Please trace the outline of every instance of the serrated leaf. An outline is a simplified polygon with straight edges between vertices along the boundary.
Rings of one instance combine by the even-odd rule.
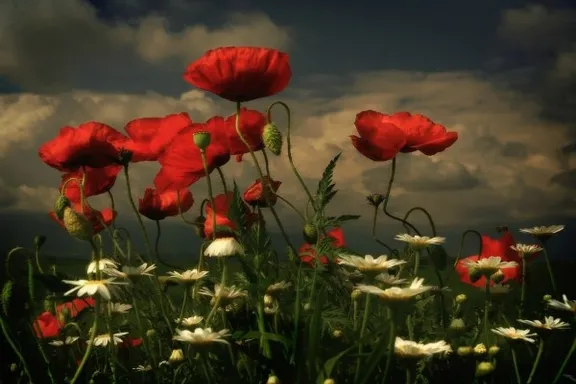
[[[448,254],[445,249],[442,245],[432,245],[428,247],[428,254],[433,265],[436,269],[442,271],[446,269],[448,265]]]
[[[333,175],[336,164],[342,153],[338,153],[330,162],[325,169],[319,182],[316,195],[316,205],[320,210],[324,209],[337,193],[337,190],[334,190],[335,185],[333,183]]]
[[[234,182],[233,187],[233,197],[229,208],[228,215],[231,220],[236,224],[237,228],[242,228],[245,222],[246,210],[245,204],[240,193],[236,182]]]
[[[327,360],[324,365],[323,369],[320,375],[318,376],[317,383],[320,384],[324,383],[324,381],[332,375],[332,372],[336,364],[340,359],[351,351],[358,347],[354,344],[353,346],[341,352],[335,356]]]

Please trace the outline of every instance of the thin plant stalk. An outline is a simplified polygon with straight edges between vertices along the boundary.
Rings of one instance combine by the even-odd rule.
[[[355,377],[353,382],[357,382],[360,374],[362,359],[361,355],[363,350],[363,339],[366,329],[369,315],[370,311],[371,295],[369,294],[365,294],[365,304],[362,322],[359,337],[358,356]]]
[[[182,268],[176,266],[163,260],[160,255],[159,246],[160,241],[162,232],[161,231],[161,227],[160,220],[155,220],[156,228],[157,229],[156,233],[155,246],[154,245],[155,256],[158,261],[159,262],[165,266],[176,270],[181,270]]]
[[[531,383],[536,372],[542,356],[544,350],[545,342],[543,338],[541,338],[540,341],[536,358],[534,362],[527,381],[526,384],[531,384]]]
[[[392,308],[388,307],[390,330],[389,340],[387,349],[388,353],[386,361],[384,373],[383,372],[382,384],[386,383],[390,369],[391,363],[394,353],[395,349],[396,327],[396,315]]]
[[[547,250],[547,242],[546,240],[542,240],[542,245],[544,258],[546,263],[549,276],[552,287],[554,294],[557,294],[557,288],[555,279],[553,271],[550,260],[549,254]]]
[[[92,330],[89,341],[88,341],[86,350],[80,363],[73,377],[70,382],[70,384],[75,384],[79,378],[91,354],[94,347],[94,341],[97,333],[97,329],[99,324],[99,316],[101,305],[101,299],[99,295],[95,299],[95,312],[93,324],[91,328]]]
[[[520,304],[519,309],[519,313],[518,318],[522,318],[524,310],[525,303],[526,289],[526,281],[527,265],[526,260],[523,253],[520,253],[520,259],[522,275],[521,290]]]
[[[379,206],[375,206],[374,209],[373,219],[372,226],[372,236],[375,241],[379,244],[386,248],[389,252],[394,253],[393,249],[379,239],[376,235],[377,218],[378,216],[379,210]]]
[[[211,219],[212,221],[212,239],[214,240],[216,237],[216,224],[215,201],[214,197],[212,184],[207,162],[205,150],[200,148],[201,157],[203,166],[205,172],[208,189],[208,192],[210,204],[213,211]],[[198,270],[202,270],[204,254],[203,255],[203,251],[199,256]]]
[[[558,371],[557,372],[552,384],[556,384],[560,379],[561,378],[564,371],[570,361],[572,356],[576,350],[576,337],[575,337],[571,346]]]
[[[228,188],[226,180],[222,170],[220,167],[217,167],[216,169],[218,173],[221,180],[223,186],[224,194],[227,194],[228,192]]]
[[[4,321],[3,316],[0,315],[0,325],[3,334],[6,340],[20,361],[22,365],[25,374],[28,378],[30,383],[34,382],[31,375],[26,361],[24,357],[20,352],[20,351],[10,334],[7,326]]]
[[[490,290],[490,281],[489,277],[485,277],[486,281],[485,286],[485,297],[484,316],[483,323],[485,341],[488,343],[489,329],[489,315],[490,297],[491,299]]]
[[[519,369],[518,365],[518,361],[516,352],[514,346],[511,346],[511,351],[514,368],[517,384],[522,384],[522,380]]]

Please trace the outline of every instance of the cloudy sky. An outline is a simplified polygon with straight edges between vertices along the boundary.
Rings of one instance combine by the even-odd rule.
[[[492,229],[497,225],[508,225],[512,228],[546,224],[569,224],[576,213],[576,157],[569,156],[576,151],[576,11],[568,1],[525,2],[520,0],[445,2],[369,0],[352,3],[347,1],[173,0],[21,0],[0,2],[0,217],[9,234],[3,238],[3,248],[32,238],[37,232],[53,233],[55,225],[47,217],[60,181],[59,173],[39,162],[37,146],[56,135],[60,127],[96,120],[120,129],[133,118],[158,116],[185,111],[196,121],[234,113],[234,105],[192,88],[180,77],[187,64],[212,48],[229,45],[250,45],[272,47],[289,52],[294,75],[290,87],[276,98],[287,102],[294,112],[293,137],[295,162],[312,188],[328,162],[339,151],[344,152],[334,178],[342,190],[332,209],[332,213],[358,213],[364,217],[348,229],[350,245],[365,245],[372,217],[363,197],[372,192],[384,192],[389,171],[388,163],[373,163],[356,153],[347,136],[355,134],[354,117],[361,110],[373,109],[388,113],[404,110],[424,114],[461,135],[454,147],[433,157],[401,154],[390,209],[398,215],[419,204],[429,210],[451,244],[458,244],[457,232],[469,228]],[[271,167],[273,177],[283,182],[279,193],[301,208],[304,196],[284,156],[273,160]],[[257,177],[253,166],[247,159],[242,163],[230,162],[223,170],[243,188]],[[137,195],[150,185],[158,167],[147,163],[131,169]],[[285,207],[278,207],[297,244],[301,222]],[[114,190],[124,220],[131,219],[121,176]],[[379,221],[379,236],[388,241],[400,229],[383,218]],[[206,196],[205,183],[200,182],[191,188],[198,203]],[[261,100],[247,106],[262,109],[273,100]],[[184,251],[188,245],[177,241],[168,248]],[[280,115],[275,120],[285,128],[285,118]],[[107,201],[97,200],[93,204],[101,208]],[[424,222],[415,218],[426,233]]]

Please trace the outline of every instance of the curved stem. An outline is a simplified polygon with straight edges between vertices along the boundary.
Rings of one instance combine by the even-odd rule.
[[[397,161],[396,156],[392,160],[391,170],[387,188],[386,192],[384,196],[383,209],[383,213],[388,217],[396,221],[402,222],[404,226],[414,231],[417,235],[421,235],[414,225],[413,225],[407,221],[388,212],[388,205],[390,201],[390,196],[395,177]]]
[[[279,196],[276,192],[275,195],[275,196],[289,206],[295,212],[301,217],[303,221],[306,221],[306,219],[304,215],[291,203],[286,199],[280,195]]]
[[[195,223],[187,220],[184,216],[184,211],[183,213],[182,208],[180,196],[180,191],[177,191],[177,199],[178,209],[178,213],[180,217],[186,224],[191,225],[195,225]],[[209,201],[206,199],[205,198],[202,202],[200,207],[201,213],[202,214],[203,209],[205,202]]]
[[[511,349],[512,357],[515,373],[517,384],[522,384],[522,381],[518,365],[517,357],[516,352],[514,347],[512,345]]]
[[[90,356],[94,346],[94,341],[97,333],[97,329],[99,322],[100,304],[101,306],[101,299],[98,295],[95,299],[95,314],[91,333],[90,338],[87,344],[87,348],[81,361],[73,377],[70,382],[70,384],[74,384],[79,378]]]
[[[420,211],[420,212],[424,213],[428,220],[431,228],[432,233],[432,237],[435,237],[437,234],[436,227],[433,219],[429,212],[425,209],[421,207],[417,206],[410,209],[405,215],[403,220],[406,221],[411,214],[416,211]]]
[[[227,268],[227,263],[222,263],[222,275],[220,283],[220,287],[219,292],[216,292],[216,288],[214,288],[215,300],[214,305],[211,310],[205,322],[206,326],[209,326],[211,318],[213,317],[219,307],[224,292],[223,292],[226,286]]]
[[[24,357],[20,352],[16,344],[10,335],[8,328],[4,320],[2,315],[0,315],[0,327],[5,338],[8,343],[22,364],[24,372],[28,378],[30,383],[32,383],[33,379],[31,375],[26,361]]]
[[[542,245],[544,257],[547,267],[548,272],[550,279],[550,280],[554,294],[557,294],[557,288],[549,256],[547,249],[547,245],[545,240],[544,242],[543,240]]]
[[[526,384],[531,384],[533,378],[537,369],[543,353],[544,349],[544,345],[545,343],[543,338],[541,338],[540,341],[536,358],[534,362],[527,381]]]
[[[223,186],[224,194],[227,194],[228,192],[228,188],[226,180],[224,175],[223,172],[220,167],[217,167],[216,169],[219,175]]]
[[[374,212],[372,226],[372,236],[373,238],[376,242],[384,247],[390,251],[388,252],[394,253],[393,249],[383,242],[377,238],[376,234],[377,218],[379,210],[379,206],[375,206],[374,208]]]
[[[161,225],[159,220],[155,220],[155,221],[157,232],[154,250],[155,248],[155,256],[158,261],[165,266],[176,270],[182,270],[182,268],[178,267],[163,260],[160,255],[159,248],[159,244],[161,236]]]
[[[13,279],[13,277],[11,273],[10,272],[10,263],[12,255],[20,251],[24,251],[30,254],[32,256],[33,252],[26,248],[22,247],[16,247],[12,249],[8,252],[8,253],[5,260],[5,265],[6,273],[9,279]]]
[[[240,129],[241,102],[236,102],[236,117],[235,126],[237,135],[248,150],[257,170],[261,181],[264,183],[265,181],[264,175],[254,152],[249,144],[244,137]],[[269,197],[266,193],[266,197],[270,211],[275,219],[283,237],[287,245],[288,245],[295,255],[297,255],[297,251],[292,244],[278,215],[273,205],[269,203]],[[271,117],[270,113],[271,109],[275,104],[274,102],[268,109],[267,113],[269,122]],[[289,108],[284,103],[278,102],[284,105],[289,113]],[[311,196],[307,188],[305,188],[309,195]],[[289,150],[288,150],[290,159],[291,157],[289,148]],[[290,124],[288,124],[289,129],[290,131]],[[267,186],[263,185],[263,189]],[[289,138],[287,143],[290,143]],[[290,148],[290,144],[287,145]]]
[[[308,197],[315,211],[317,210],[314,200],[310,191],[306,185],[303,179],[296,168],[294,163],[292,154],[291,137],[291,111],[287,104],[281,101],[274,101],[268,108],[266,113],[267,115],[267,122],[270,123],[272,122],[272,109],[277,105],[283,107],[286,112],[287,118],[287,151],[289,162],[294,173],[302,186]]]
[[[566,356],[553,381],[552,384],[556,384],[560,379],[561,378],[564,371],[570,361],[572,356],[576,350],[576,337],[575,337],[569,351],[568,352]]]
[[[388,351],[385,368],[382,381],[383,384],[386,383],[388,376],[391,364],[392,358],[394,354],[395,349],[396,327],[396,315],[390,307],[388,307],[390,324],[390,331],[388,347],[387,349]]]
[[[35,260],[36,266],[40,274],[44,274],[43,270],[41,266],[40,259],[40,248],[39,246],[35,246]]]
[[[111,191],[109,190],[106,191],[110,201],[110,207],[112,211],[115,211],[115,200],[113,195]],[[116,228],[115,219],[112,223],[113,230],[114,229]]]
[[[478,238],[479,242],[479,246],[478,255],[480,256],[482,253],[483,248],[483,244],[482,235],[478,231],[471,229],[467,229],[469,230],[464,231],[462,235],[461,234],[461,239],[457,257],[453,265],[453,267],[450,271],[446,279],[446,284],[447,284],[451,277],[453,273],[455,268],[462,256],[463,249],[465,240],[467,235],[472,234],[476,235]]]
[[[369,315],[371,299],[371,294],[365,294],[365,305],[362,323],[361,326],[359,338],[360,340],[358,349],[358,353],[359,357],[358,357],[354,382],[357,382],[360,374],[361,366],[362,361],[363,339],[366,329]]]
[[[266,175],[269,176],[270,176],[270,170],[269,163],[269,159],[265,148],[264,147],[261,151],[263,155],[265,165]]]

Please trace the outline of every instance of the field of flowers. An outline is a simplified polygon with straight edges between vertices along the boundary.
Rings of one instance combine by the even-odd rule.
[[[43,236],[36,236],[33,247],[17,247],[6,255],[1,300],[0,323],[7,350],[2,352],[3,383],[259,383],[266,384],[477,383],[553,384],[576,381],[568,373],[576,344],[573,327],[576,303],[562,294],[571,281],[556,280],[548,253],[548,244],[565,229],[561,224],[520,229],[534,238],[533,244],[517,244],[507,227],[500,227],[497,239],[470,229],[463,230],[456,262],[447,253],[431,216],[423,207],[415,207],[399,218],[388,211],[397,162],[417,150],[429,157],[449,149],[459,137],[423,115],[406,112],[387,114],[371,110],[359,111],[354,123],[359,135],[350,136],[352,147],[365,158],[391,166],[387,190],[366,197],[373,210],[374,255],[360,255],[345,246],[343,227],[359,215],[329,216],[330,204],[338,191],[332,179],[340,154],[327,165],[314,191],[305,184],[292,160],[289,106],[277,100],[264,112],[245,108],[244,103],[279,93],[287,87],[292,76],[288,55],[275,50],[251,47],[225,47],[211,50],[188,66],[183,78],[194,86],[234,103],[236,112],[227,118],[216,116],[203,123],[194,123],[187,113],[131,120],[123,133],[101,122],[87,122],[75,127],[63,127],[56,137],[39,147],[40,160],[61,172],[60,195],[49,215],[74,238],[84,241],[92,259],[78,279],[42,262]],[[164,260],[160,242],[163,218],[178,216],[190,227],[190,233],[203,239],[198,262],[183,269]],[[270,174],[269,161],[286,153],[307,204],[301,209],[280,195],[281,183]],[[150,188],[135,202],[130,182],[130,167],[133,163],[153,161],[162,165]],[[260,177],[249,186],[238,185],[226,178],[226,167],[241,166],[242,156],[250,156]],[[275,207],[284,203],[302,219],[302,242],[294,246]],[[133,244],[131,233],[115,224],[116,215],[135,215],[145,240],[143,244]],[[406,228],[387,242],[379,238],[376,224],[379,213]],[[207,183],[209,193],[198,203],[201,215],[191,220],[184,215],[196,204],[189,188],[194,183]],[[279,228],[285,242],[282,255],[272,247],[268,229]],[[117,212],[113,196],[127,193],[133,212]],[[108,194],[111,206],[100,211],[90,206],[90,197]],[[272,117],[279,112],[288,114],[288,125],[283,133]],[[416,228],[411,218],[416,213],[427,216],[429,228]],[[461,255],[465,241],[478,244],[476,255]],[[143,220],[153,220],[157,233],[148,233]],[[530,282],[543,269],[547,279]],[[468,294],[450,288],[465,283]],[[268,210],[273,220],[266,221],[262,213]],[[16,272],[16,264],[24,265],[24,273]],[[124,187],[115,179],[123,173]]]

